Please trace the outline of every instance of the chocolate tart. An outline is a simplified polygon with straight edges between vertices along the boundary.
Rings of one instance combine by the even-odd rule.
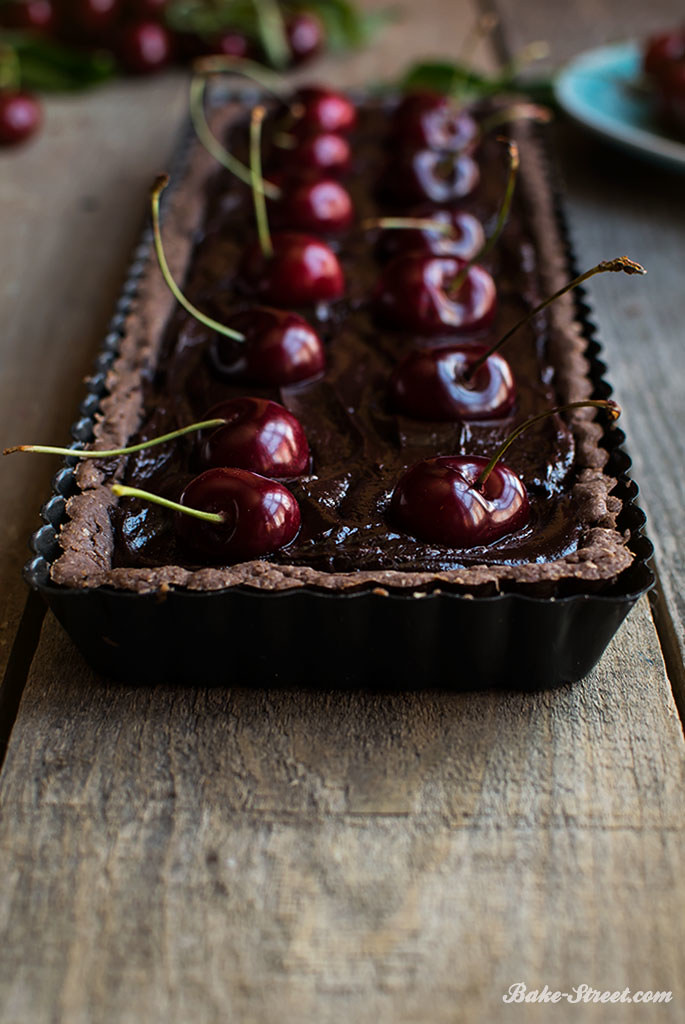
[[[306,312],[327,341],[329,366],[324,379],[267,394],[285,403],[304,423],[314,455],[312,474],[291,484],[303,511],[303,529],[291,545],[267,558],[229,566],[197,566],[176,544],[159,510],[123,514],[108,486],[114,478],[158,491],[190,471],[191,446],[181,444],[156,456],[70,465],[56,479],[56,494],[43,511],[48,523],[33,539],[39,556],[26,568],[29,582],[40,589],[93,665],[123,679],[143,670],[147,678],[268,681],[463,686],[512,685],[537,686],[578,679],[592,667],[636,598],[651,585],[649,542],[640,533],[645,518],[634,505],[620,429],[604,430],[585,409],[568,421],[548,420],[507,460],[529,486],[534,510],[530,528],[485,548],[454,552],[395,533],[384,517],[390,492],[403,468],[432,454],[489,452],[516,422],[555,403],[609,395],[582,301],[566,295],[507,352],[520,386],[513,419],[476,425],[417,424],[388,412],[382,384],[393,364],[417,339],[383,327],[373,316],[368,297],[379,270],[372,239],[351,232],[337,244],[349,284],[345,298],[329,308]],[[266,393],[220,381],[211,367],[211,341],[177,309],[158,272],[145,234],[75,430],[76,440],[114,448],[199,418],[212,402],[233,393]],[[250,299],[236,288],[235,269],[242,245],[251,237],[249,195],[217,168],[200,146],[187,145],[164,218],[165,245],[173,272],[194,302],[221,314]],[[510,221],[491,266],[500,291],[496,334],[568,279],[573,270],[543,151],[534,131],[518,131],[522,172]],[[381,177],[386,100],[362,104],[349,186],[360,218],[388,211],[371,182]],[[487,172],[467,206],[487,217],[496,209],[503,178],[501,147],[491,142],[483,155]],[[214,128],[240,146],[245,106],[233,98],[214,113]],[[456,642],[460,665],[451,668]],[[308,638],[297,642],[304,621]]]

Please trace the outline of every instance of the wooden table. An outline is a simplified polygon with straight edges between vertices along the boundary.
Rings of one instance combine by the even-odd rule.
[[[0,782],[2,1024],[108,1022],[348,1022],[681,1021],[685,1019],[684,751],[681,718],[685,703],[683,659],[683,373],[685,192],[682,177],[626,159],[564,122],[553,133],[580,264],[625,253],[648,265],[649,276],[636,284],[599,278],[590,289],[656,549],[659,586],[652,604],[642,599],[593,673],[583,683],[531,696],[517,693],[390,695],[349,692],[148,687],[140,678],[123,687],[93,676],[53,619],[27,598],[19,573],[52,470],[39,458],[0,462],[0,651],[2,738],[8,747]],[[48,101],[45,131],[30,148],[0,155],[3,244],[0,248],[1,339],[0,440],[4,443],[66,438],[143,217],[149,180],[166,163],[187,103],[184,80],[173,74],[150,82],[120,83],[88,96]],[[639,0],[551,3],[499,0],[498,54],[486,49],[481,60],[491,64],[532,39],[548,39],[554,64],[593,44],[678,23],[683,13],[678,0],[661,0],[658,11]],[[414,56],[452,54],[473,15],[471,0],[422,0],[371,51],[322,66],[315,76],[347,84],[392,77]],[[669,1004],[505,1005],[502,995],[520,980],[530,988],[673,991]]]

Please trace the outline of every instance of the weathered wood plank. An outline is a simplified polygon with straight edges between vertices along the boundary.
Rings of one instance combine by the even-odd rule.
[[[623,425],[634,464],[634,474],[641,487],[641,503],[646,510],[665,599],[675,626],[681,658],[685,659],[685,551],[682,517],[685,506],[685,485],[682,469],[685,464],[685,350],[682,339],[685,320],[685,292],[677,281],[682,255],[685,220],[685,195],[681,176],[631,158],[564,122],[555,133],[556,161],[565,182],[566,203],[575,248],[581,266],[591,266],[600,259],[626,253],[646,265],[649,277],[630,283],[594,278],[587,288],[600,317],[602,341],[617,399],[624,409]],[[560,61],[589,46],[618,38],[638,37],[682,21],[682,5],[674,0],[665,0],[655,17],[654,9],[635,0],[621,5],[620,25],[610,0],[593,4],[539,5],[497,0],[503,26],[512,52],[534,37],[551,40],[553,59]]]
[[[51,620],[30,678],[0,784],[0,852],[9,884],[0,898],[3,957],[0,982],[7,998],[0,1021],[225,1021],[419,1022],[546,1020],[549,1009],[506,1006],[501,996],[516,981],[563,991],[584,983],[599,989],[671,989],[674,1002],[649,1009],[623,1004],[612,1018],[605,1007],[556,1006],[558,1020],[680,1021],[685,993],[685,887],[681,870],[685,769],[682,734],[643,600],[596,671],[584,683],[541,694],[421,695],[116,687],[94,679]]]
[[[185,101],[185,87],[179,75],[150,82],[120,83],[84,97],[47,99],[44,129],[30,147],[1,153],[0,204],[3,243],[0,249],[0,314],[4,328],[0,334],[0,447],[31,441],[69,442],[68,430],[84,392],[82,380],[90,369],[113,309],[145,211],[147,185],[166,162],[176,136]],[[0,461],[0,679],[3,674],[26,593],[19,571],[29,555],[27,544],[30,533],[40,525],[38,510],[50,491],[49,480],[60,461],[16,456]]]
[[[34,663],[0,782],[0,849],[7,881],[0,898],[2,1024],[90,1021],[300,1021],[419,1022],[548,1020],[548,1007],[504,1006],[501,995],[516,981],[568,991],[583,982],[600,989],[672,989],[674,1002],[656,1007],[556,1006],[558,1021],[679,1021],[682,1016],[685,889],[681,869],[685,760],[682,735],[645,600],[625,625],[598,668],[583,684],[544,694],[413,695],[182,689],[110,686],[92,675],[50,617]],[[427,1],[407,24],[393,28],[383,50],[338,68],[338,81],[384,77],[415,53],[453,50],[461,6]]]

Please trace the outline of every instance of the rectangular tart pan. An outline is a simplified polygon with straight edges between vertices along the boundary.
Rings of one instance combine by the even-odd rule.
[[[40,593],[90,665],[99,673],[123,682],[216,684],[362,686],[383,689],[434,687],[456,690],[508,687],[536,689],[579,680],[591,670],[636,600],[654,585],[649,563],[653,547],[643,532],[645,516],[635,502],[639,490],[628,474],[631,462],[623,447],[623,431],[611,426],[601,441],[610,453],[605,472],[618,480],[613,492],[623,502],[617,528],[630,534],[631,565],[599,593],[559,586],[554,597],[537,597],[517,587],[487,596],[450,592],[448,588],[426,592],[392,592],[377,586],[336,594],[309,586],[269,593],[241,586],[206,592],[168,588],[163,592],[140,594],[105,586],[80,589],[58,585],[50,579],[51,566],[61,553],[57,533],[66,519],[66,500],[78,491],[73,475],[77,459],[69,459],[53,480],[53,494],[40,512],[45,524],[30,539],[35,555],[24,568],[26,582]],[[137,249],[72,432],[76,449],[91,440],[109,369],[115,361],[138,284],[152,255],[151,232],[147,228]],[[594,397],[605,398],[611,394],[585,295],[579,290],[575,294],[576,316],[586,341]],[[172,181],[182,173],[190,146],[189,130],[178,149]],[[558,197],[556,210],[571,269],[575,266]]]

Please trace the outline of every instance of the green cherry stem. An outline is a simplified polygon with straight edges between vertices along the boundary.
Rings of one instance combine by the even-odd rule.
[[[397,217],[383,217],[381,218],[368,218],[362,221],[359,226],[361,231],[371,230],[375,228],[397,230],[411,229],[420,230],[432,230],[447,235],[452,228],[448,222],[434,220],[427,218]]]
[[[506,123],[513,121],[532,121],[539,124],[547,124],[552,120],[553,114],[549,108],[537,104],[527,103],[517,103],[495,111],[481,122],[478,133],[478,138],[482,139],[488,133]]]
[[[133,497],[152,502],[165,508],[191,516],[204,521],[220,524],[225,523],[225,516],[221,513],[212,513],[197,509],[191,508],[141,489],[118,484],[113,484],[110,489],[118,497]]]
[[[550,53],[550,46],[548,42],[544,40],[535,40],[525,45],[502,69],[502,77],[509,79],[515,78],[530,65],[535,62],[546,58]]]
[[[544,300],[516,323],[488,350],[475,362],[471,366],[465,374],[465,379],[472,379],[487,359],[501,348],[510,338],[514,334],[540,312],[553,303],[564,294],[577,287],[595,275],[607,272],[624,272],[630,275],[636,274],[643,275],[648,272],[641,265],[626,257],[620,257],[607,261],[603,261],[566,284],[556,292]]]
[[[245,184],[251,185],[252,181],[250,170],[221,144],[211,131],[205,112],[206,75],[198,74],[193,77],[190,84],[190,95],[189,106],[191,120],[195,131],[201,143],[214,159]],[[260,186],[269,198],[278,199],[281,194],[281,189],[264,180]],[[230,70],[240,70],[236,68]]]
[[[7,455],[17,452],[25,452],[60,455],[82,459],[98,459],[112,457],[124,456],[169,442],[192,432],[225,425],[227,420],[220,418],[195,423],[160,436],[134,445],[117,449],[103,450],[76,450],[71,448],[37,445],[25,445],[15,446],[5,449],[3,454]]]
[[[475,49],[495,30],[499,20],[497,15],[493,12],[488,12],[477,17],[463,37],[459,46],[455,63],[465,65],[472,61]]]
[[[178,302],[197,320],[209,328],[221,334],[234,340],[244,342],[246,336],[229,328],[203,313],[186,298],[172,277],[165,255],[161,236],[159,207],[161,194],[170,182],[167,174],[161,174],[156,179],[151,192],[151,203],[154,243],[155,249],[161,272],[168,287]]]
[[[572,402],[553,408],[528,419],[518,426],[508,437],[475,480],[473,486],[475,490],[480,490],[497,464],[502,458],[513,442],[526,430],[535,423],[555,414],[578,408],[595,407],[607,410],[613,422],[620,416],[621,410],[617,403],[611,400],[595,400],[589,399]]]
[[[513,140],[500,139],[507,146],[509,157],[509,171],[504,196],[499,211],[495,227],[479,251],[459,272],[449,289],[451,295],[457,296],[467,277],[469,272],[475,264],[480,263],[490,252],[498,240],[508,219],[510,211],[517,178],[520,161],[518,146]]]
[[[0,46],[0,91],[7,90],[15,90],[19,88],[21,77],[19,57],[15,48],[3,42]]]
[[[253,109],[250,124],[250,170],[253,200],[259,241],[263,256],[269,260],[273,255],[273,246],[269,229],[266,201],[263,188],[263,179],[261,157],[261,139],[262,125],[266,112],[264,107],[260,105]]]
[[[279,4],[274,0],[252,0],[257,17],[260,37],[267,56],[272,65],[279,69],[285,68],[289,62],[290,52],[283,17]]]

